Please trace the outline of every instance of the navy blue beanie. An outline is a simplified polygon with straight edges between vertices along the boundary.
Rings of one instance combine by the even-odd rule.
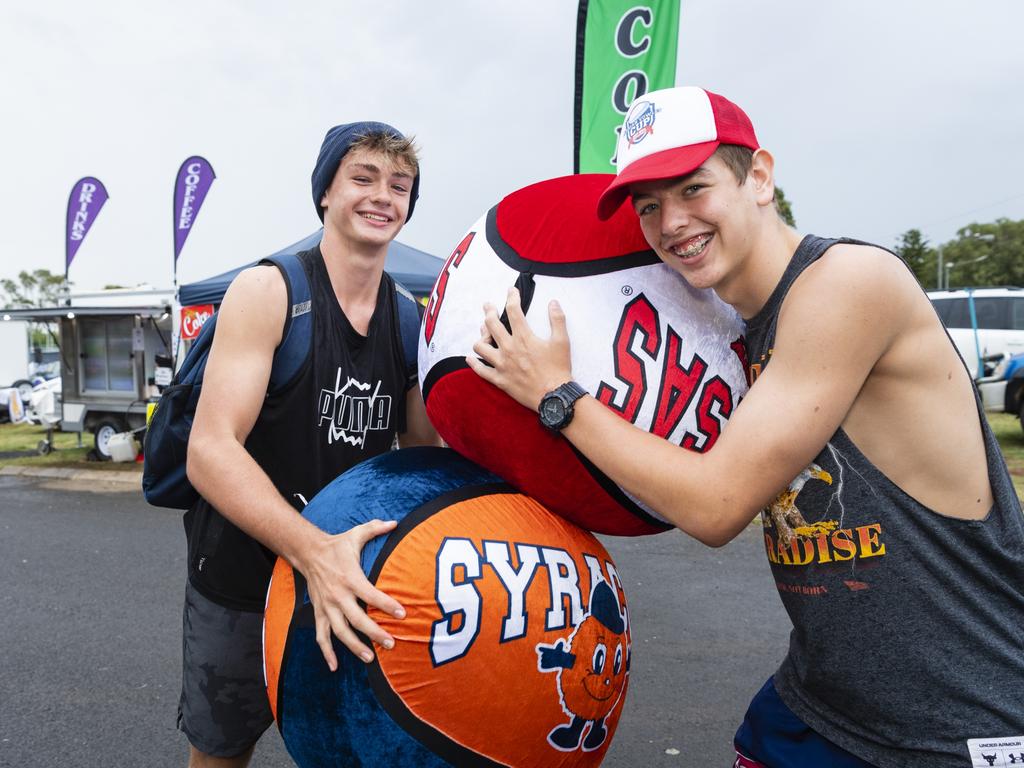
[[[370,121],[369,120],[335,126],[328,131],[323,142],[311,178],[313,200],[321,222],[325,216],[321,202],[337,171],[344,156],[349,150],[356,139],[362,136],[378,133],[388,134],[405,139],[404,135],[393,127],[384,123]],[[411,187],[406,221],[410,220],[418,196],[420,177],[418,169]]]

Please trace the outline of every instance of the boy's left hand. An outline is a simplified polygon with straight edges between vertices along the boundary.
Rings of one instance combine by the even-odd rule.
[[[481,329],[481,337],[472,348],[478,357],[466,356],[467,365],[483,379],[495,385],[525,407],[537,412],[541,400],[546,393],[571,380],[571,365],[570,346],[564,313],[557,301],[551,301],[548,306],[551,334],[548,339],[542,339],[533,334],[522,311],[518,289],[510,288],[505,309],[511,333],[502,324],[497,309],[489,303],[484,305],[484,324]]]

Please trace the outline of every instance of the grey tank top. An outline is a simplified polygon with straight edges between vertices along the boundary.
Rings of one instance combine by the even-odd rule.
[[[862,759],[885,768],[965,768],[976,765],[1024,765],[1024,747],[1014,748],[1024,733],[1024,518],[998,445],[977,402],[995,505],[983,521],[959,520],[932,512],[900,489],[860,452],[840,427],[812,463],[762,514],[764,543],[779,593],[793,624],[788,653],[774,679],[782,700],[813,729]],[[792,284],[806,268],[837,242],[862,243],[805,236],[780,282],[763,309],[747,323],[748,360],[752,380],[768,364],[780,309]],[[935,439],[957,439],[943,433],[941,413],[935,413]],[[1001,762],[987,762],[998,750]]]

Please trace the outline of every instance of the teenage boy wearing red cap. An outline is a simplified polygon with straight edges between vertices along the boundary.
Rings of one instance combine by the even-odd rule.
[[[685,87],[648,93],[632,104],[617,145],[618,172],[599,202],[599,216],[608,217],[628,198],[648,241],[663,261],[696,287],[713,289],[745,317],[751,388],[712,452],[689,452],[632,426],[587,394],[573,402],[569,348],[564,315],[554,301],[548,309],[552,336],[542,340],[529,331],[516,292],[509,293],[507,332],[493,306],[485,307],[485,333],[468,362],[476,372],[534,410],[609,476],[687,533],[712,546],[722,546],[743,531],[759,511],[773,577],[794,626],[787,657],[754,699],[736,736],[737,766],[879,766],[935,768],[983,765],[996,745],[1024,744],[1024,632],[1024,521],[1016,495],[968,373],[921,288],[903,262],[884,249],[851,240],[801,236],[782,222],[774,207],[773,156],[759,146],[749,119],[735,104],[701,88]]]
[[[396,433],[402,446],[440,443],[426,416],[415,375],[404,359],[396,301],[411,301],[383,270],[387,248],[412,214],[419,188],[419,163],[412,142],[387,124],[366,122],[338,126],[327,132],[312,177],[313,201],[324,226],[321,244],[298,256],[310,285],[310,307],[291,307],[285,280],[277,268],[260,266],[243,271],[229,287],[221,308],[189,443],[187,476],[203,498],[185,515],[189,541],[189,578],[185,597],[183,682],[178,723],[191,742],[190,765],[245,766],[257,740],[272,721],[262,677],[262,614],[267,586],[277,552],[306,577],[314,609],[318,642],[331,669],[337,669],[331,634],[368,662],[373,654],[355,634],[357,630],[387,648],[394,641],[369,619],[357,600],[398,616],[402,606],[373,587],[363,575],[358,558],[364,542],[393,528],[394,524],[373,521],[336,536],[325,534],[296,513],[306,500],[350,466],[391,449]],[[289,319],[311,309],[313,318],[308,362],[282,395],[267,396],[273,357]],[[364,392],[374,393],[374,420],[354,426],[337,416],[358,411],[344,403]]]

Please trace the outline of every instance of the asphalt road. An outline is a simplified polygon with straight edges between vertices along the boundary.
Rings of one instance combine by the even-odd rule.
[[[180,681],[180,615],[184,581],[184,538],[179,513],[148,507],[136,490],[0,476],[0,766],[184,766],[187,742],[174,728]],[[604,538],[628,592],[634,646],[629,692],[621,722],[604,764],[613,768],[731,766],[731,738],[749,700],[783,656],[790,625],[772,584],[757,527],[750,527],[725,549],[710,550],[675,532],[642,539]],[[276,731],[272,728],[258,746],[253,766],[292,765]]]

